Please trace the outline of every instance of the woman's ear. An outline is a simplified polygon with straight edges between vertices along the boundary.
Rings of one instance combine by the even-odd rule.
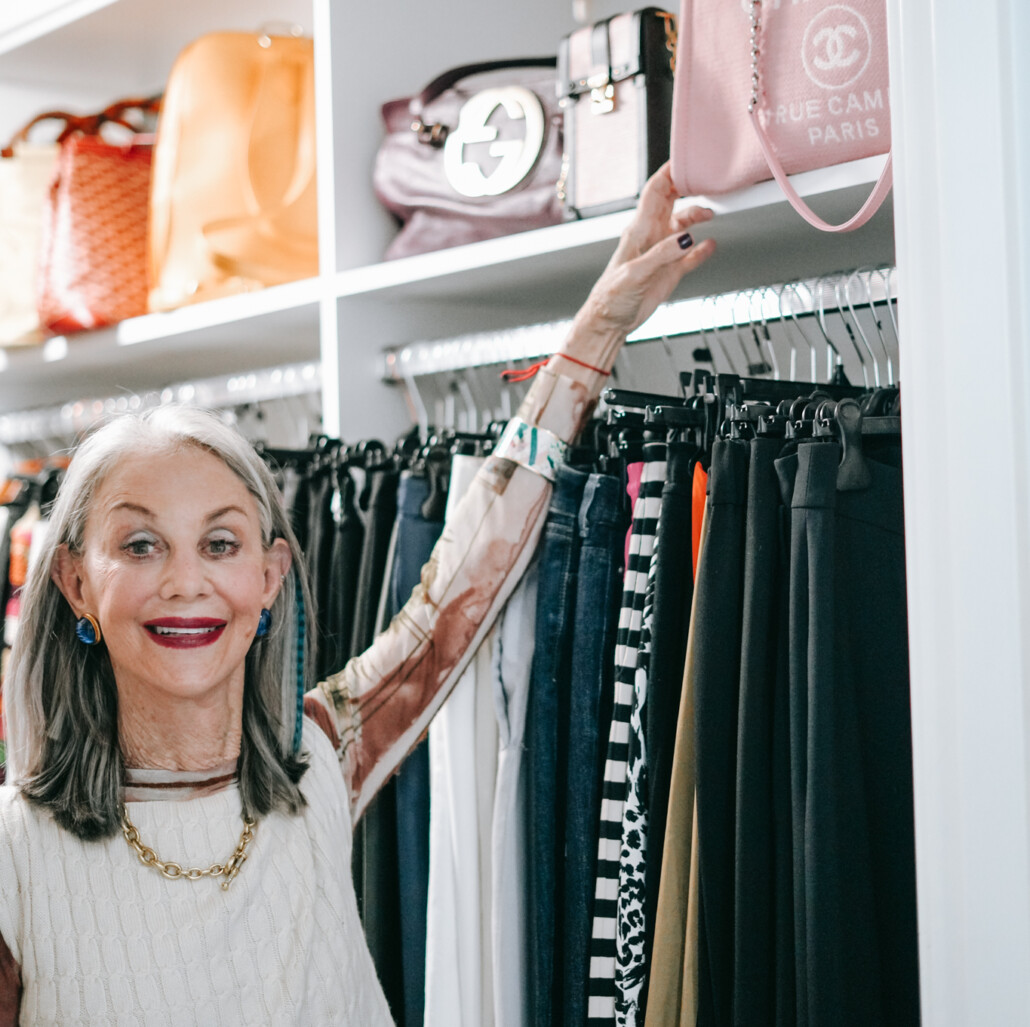
[[[292,556],[288,543],[281,537],[274,539],[265,556],[265,607],[270,608],[281,587],[283,579],[290,571],[292,564]]]
[[[56,551],[51,565],[50,576],[71,607],[76,617],[80,616],[85,607],[83,595],[83,577],[81,569],[81,557],[71,552],[66,544],[61,544]]]

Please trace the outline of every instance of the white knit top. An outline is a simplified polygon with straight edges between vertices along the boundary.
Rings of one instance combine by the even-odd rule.
[[[298,816],[271,814],[259,821],[243,867],[227,892],[220,889],[220,879],[170,880],[140,863],[121,834],[99,842],[81,842],[9,787],[0,787],[0,933],[20,967],[23,986],[21,1024],[170,1025],[349,1025],[374,1027],[393,1023],[364,939],[351,878],[351,832],[349,796],[333,748],[321,730],[305,720],[304,741],[312,762],[300,785],[309,805]],[[129,812],[143,839],[164,860],[201,868],[229,858],[243,829],[236,785],[213,794],[187,800],[134,802]]]

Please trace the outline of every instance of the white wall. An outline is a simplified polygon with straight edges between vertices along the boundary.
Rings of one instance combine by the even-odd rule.
[[[896,238],[903,320],[902,375],[920,938],[924,1022],[928,1024],[1021,1024],[1030,1022],[1030,862],[1027,683],[1030,679],[1030,522],[1030,440],[1026,407],[1030,313],[1030,120],[1023,109],[1030,85],[1030,66],[1023,55],[1030,19],[1024,0],[985,0],[974,5],[935,0],[889,0],[896,179]]]

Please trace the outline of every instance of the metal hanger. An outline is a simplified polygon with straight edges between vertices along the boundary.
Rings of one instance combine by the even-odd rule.
[[[845,302],[842,295],[844,275],[833,275],[832,280],[833,295],[842,326],[854,352],[860,363],[862,371],[863,382],[866,387],[870,387],[870,364],[875,364],[875,356],[862,333],[862,339],[869,357],[868,363],[856,337],[856,332],[848,318],[845,307]]]
[[[413,422],[418,425],[420,433],[423,437],[427,436],[429,431],[429,418],[428,411],[414,375],[405,370],[403,377],[406,395],[411,408]]]
[[[810,340],[801,323],[792,305],[788,304],[785,315],[784,308],[784,297],[789,290],[797,300],[801,302],[801,297],[796,283],[786,283],[778,292],[778,306],[781,322],[784,326],[784,330],[792,349],[792,378],[796,377],[795,365],[796,355],[796,349],[791,341],[792,333],[791,321],[794,329],[804,342],[809,351],[809,379],[814,382],[818,379],[817,354],[816,345]]]
[[[884,359],[887,370],[887,385],[894,385],[894,365],[884,332],[884,323],[877,310],[877,300],[873,297],[871,283],[872,275],[877,273],[877,268],[860,268],[851,275],[860,281],[865,292],[865,301],[871,315],[873,326],[877,331],[877,336],[880,340],[880,347],[884,352]]]
[[[750,376],[758,377],[766,374],[771,370],[771,366],[765,359],[754,325],[750,312],[751,292],[742,291],[733,295],[731,306],[731,319],[736,337],[745,361],[745,365]],[[737,309],[740,299],[744,300],[747,313],[747,321],[744,325],[737,317]],[[757,352],[758,360],[750,359],[747,342],[749,336]]]
[[[727,363],[732,373],[739,373],[731,353],[731,347],[726,341],[726,334],[730,331],[724,320],[721,325],[718,306],[720,298],[716,296],[709,297],[712,306],[714,315],[713,332],[719,343]],[[747,361],[745,352],[744,370],[746,374]]]
[[[826,313],[823,286],[823,282],[834,276],[823,276],[815,280],[815,289],[810,291],[816,311],[816,323],[827,345],[827,380],[832,380],[837,368],[843,368],[843,357],[827,331],[826,322]]]
[[[749,302],[749,313],[751,317],[754,332],[760,333],[759,343],[765,346],[768,352],[772,375],[775,379],[781,377],[778,358],[772,340],[765,311],[766,295],[776,293],[768,286],[764,286],[757,289],[752,290]],[[796,364],[796,354],[791,346],[790,377],[793,378]],[[758,299],[758,320],[756,323],[753,312],[753,302]]]
[[[893,277],[898,273],[896,267],[887,267],[879,269],[879,273],[884,283],[884,288],[886,307],[893,331],[895,348],[900,345],[900,337],[895,310],[895,304],[896,300],[892,286]]]
[[[846,278],[842,276],[835,285],[835,294],[840,307],[842,293],[855,331],[852,331],[843,307],[841,307],[841,316],[853,344],[858,351],[854,336],[856,330],[870,359],[873,367],[873,385],[878,389],[881,385],[881,380],[879,360],[871,345],[853,304],[851,293],[851,284],[857,272],[850,272]],[[869,384],[867,378],[865,384]]]

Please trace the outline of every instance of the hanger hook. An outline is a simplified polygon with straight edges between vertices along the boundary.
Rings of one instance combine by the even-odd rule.
[[[900,346],[900,338],[895,310],[892,286],[892,280],[897,271],[895,266],[886,266],[878,269],[879,274],[883,280],[886,307],[893,331],[896,346]]]
[[[781,377],[778,359],[769,329],[766,312],[766,296],[771,292],[775,293],[770,286],[764,286],[752,291],[752,303],[757,297],[758,303],[758,324],[761,329],[761,339],[768,351],[773,377],[779,379]],[[790,363],[792,380],[796,369],[796,353],[791,343],[791,359]],[[755,324],[753,314],[751,324]]]
[[[784,312],[784,298],[788,289],[800,303],[801,297],[796,283],[791,282],[782,286],[778,293],[778,302],[781,321],[785,322],[788,338],[790,337],[790,321],[809,350],[810,380],[814,382],[817,378],[817,353],[815,344],[809,339],[800,322],[792,304],[787,303],[786,316]],[[792,363],[794,358],[792,352]]]
[[[413,409],[413,420],[418,425],[421,436],[427,436],[429,421],[428,412],[414,376],[410,371],[404,370],[403,379],[407,397]]]
[[[894,374],[892,358],[884,332],[882,320],[876,308],[876,302],[871,285],[872,277],[878,270],[874,267],[859,268],[853,273],[853,277],[857,277],[863,287],[865,296],[885,359],[887,384],[891,386],[894,384]]]
[[[463,368],[458,376],[457,383],[459,393],[465,406],[465,430],[471,432],[477,432],[479,428],[479,413],[468,380],[467,369]]]
[[[713,312],[713,319],[711,329],[712,335],[716,342],[731,373],[739,374],[720,331],[719,296],[706,296],[702,306],[711,304]],[[713,349],[713,369],[715,365]]]
[[[833,297],[837,308],[837,313],[840,318],[842,327],[861,366],[864,386],[869,387],[869,374],[868,365],[858,343],[855,332],[845,313],[845,306],[841,294],[843,272],[827,276],[827,280],[832,282]]]
[[[742,297],[748,303],[747,296],[744,292],[738,292],[727,297],[730,301],[730,317],[736,339],[744,360],[744,364],[747,374],[751,373],[755,365],[749,356],[742,326],[737,317],[737,306]]]
[[[849,272],[846,276],[842,273],[835,285],[835,293],[842,318],[856,352],[860,352],[852,330],[847,321],[844,309],[841,303],[841,296],[842,292],[855,329],[858,333],[873,365],[874,386],[880,388],[880,371],[878,361],[866,335],[860,323],[851,298],[850,284],[856,272]],[[865,385],[869,385],[868,377],[864,374]]]
[[[660,342],[668,364],[672,380],[678,382],[678,373],[671,346],[667,334],[663,331],[658,341]]]
[[[826,275],[816,279],[812,288],[813,301],[817,311],[816,321],[820,331],[827,344],[827,381],[833,378],[834,363],[843,366],[843,359],[839,350],[828,333],[826,325],[826,317],[824,285],[832,276]]]

